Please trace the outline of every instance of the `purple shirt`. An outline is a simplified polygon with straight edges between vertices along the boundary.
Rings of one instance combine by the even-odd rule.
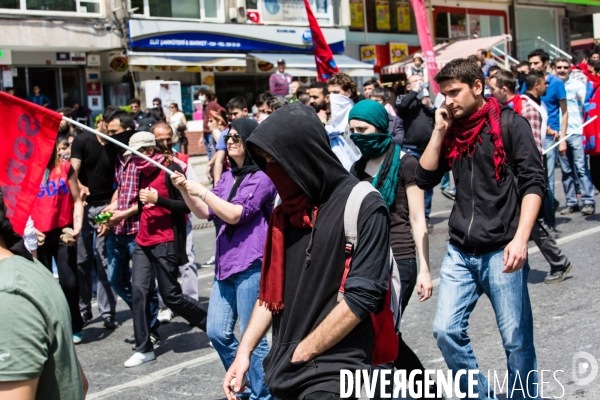
[[[235,226],[235,231],[230,242],[224,232],[227,226],[224,222],[216,239],[215,266],[215,275],[217,280],[223,280],[236,273],[242,272],[252,265],[254,261],[258,260],[262,261],[268,226],[268,221],[265,217],[265,213],[270,217],[273,210],[273,205],[276,195],[276,190],[273,184],[263,171],[258,171],[246,176],[238,188],[236,195],[231,199],[230,203],[244,206],[239,222]],[[233,173],[229,171],[223,174],[221,179],[211,191],[223,200],[227,200],[234,183]],[[209,207],[209,220],[213,221],[217,217]]]

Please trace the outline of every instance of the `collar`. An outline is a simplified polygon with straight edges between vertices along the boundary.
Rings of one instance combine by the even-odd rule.
[[[541,105],[541,99],[528,92],[525,92],[524,95],[533,100],[536,104]]]

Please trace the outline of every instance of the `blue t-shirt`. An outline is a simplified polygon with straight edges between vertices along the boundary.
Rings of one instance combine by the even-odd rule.
[[[548,85],[545,96],[540,98],[548,113],[548,127],[557,131],[560,131],[560,117],[561,119],[560,101],[567,98],[564,82],[559,78],[549,73],[546,79]]]
[[[227,147],[225,141],[225,135],[227,135],[229,131],[228,127],[227,129],[223,130],[216,144],[216,150],[225,151],[227,150]]]

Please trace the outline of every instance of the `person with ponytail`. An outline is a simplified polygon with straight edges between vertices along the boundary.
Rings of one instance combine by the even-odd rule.
[[[62,158],[59,152],[60,139],[56,144],[45,171],[31,214],[38,238],[37,259],[52,273],[52,258],[56,261],[60,284],[70,309],[73,340],[75,344],[81,343],[84,323],[79,307],[79,284],[77,262],[77,240],[82,228],[84,207],[81,199],[77,176],[71,164]]]
[[[259,123],[251,119],[242,118],[231,122],[228,133],[224,136],[231,170],[224,173],[219,181],[211,191],[198,182],[186,180],[184,174],[174,174],[173,181],[182,194],[186,203],[194,214],[200,219],[220,220],[222,224],[216,240],[215,263],[215,278],[209,302],[207,332],[212,344],[217,351],[226,370],[228,370],[235,359],[239,343],[233,332],[238,317],[242,336],[249,322],[256,299],[259,294],[259,286],[265,241],[276,194],[276,189],[269,177],[256,165],[247,149],[246,142]],[[250,396],[250,399],[272,399],[264,379],[263,361],[269,351],[265,335],[252,353],[248,378],[250,383],[243,396]]]
[[[393,141],[392,135],[388,132],[389,118],[386,110],[379,102],[372,100],[363,100],[354,106],[349,113],[350,138],[362,153],[362,158],[355,163],[351,171],[359,180],[370,182],[381,194],[390,214],[390,237],[391,247],[400,273],[402,290],[401,309],[404,312],[416,285],[421,303],[430,298],[433,289],[429,266],[429,239],[424,210],[424,192],[416,186],[415,178],[418,161],[415,156],[401,152],[401,147]],[[416,355],[406,344],[399,334],[399,357],[394,363],[395,368],[410,371],[425,369]],[[417,272],[417,255],[421,271]]]

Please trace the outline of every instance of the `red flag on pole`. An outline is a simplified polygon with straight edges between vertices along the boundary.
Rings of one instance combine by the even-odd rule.
[[[416,21],[419,39],[426,65],[429,79],[429,84],[435,93],[439,93],[439,87],[433,78],[438,74],[438,68],[432,43],[426,8],[423,0],[410,0],[414,11]]]
[[[0,160],[0,183],[7,208],[7,216],[18,234],[23,235],[24,229],[38,192],[49,159],[52,154],[62,115],[42,107],[7,94],[0,91],[0,117],[3,127],[3,131],[0,137],[0,146],[2,153]]]
[[[328,81],[333,74],[340,72],[333,57],[333,54],[328,44],[325,39],[323,34],[309,4],[308,0],[304,0],[305,7],[307,12],[311,33],[314,53],[316,64],[318,81]]]

